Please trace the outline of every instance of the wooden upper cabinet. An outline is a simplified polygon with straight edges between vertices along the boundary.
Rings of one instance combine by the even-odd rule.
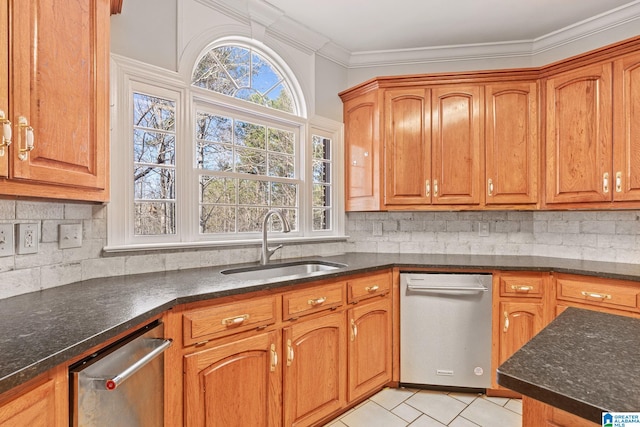
[[[385,205],[404,204],[431,204],[431,134],[430,121],[431,113],[430,90],[422,88],[390,90],[386,91],[384,97],[385,137],[385,197],[384,201]]]
[[[366,211],[377,210],[381,209],[380,194],[380,161],[379,157],[381,153],[380,138],[378,91],[372,91],[360,96],[344,102],[345,141],[345,187],[346,191],[345,206],[346,211]]]
[[[9,92],[8,79],[8,55],[4,54],[0,54],[0,177],[8,177],[8,163],[9,151],[7,146],[7,142],[4,137],[5,129],[5,120],[9,120],[8,97]],[[8,31],[8,0],[0,0],[0,47],[3,52],[9,52]]]
[[[612,174],[612,64],[607,62],[579,68],[550,77],[546,83],[546,203],[578,203],[611,201],[614,181]]]
[[[622,57],[614,62],[614,153],[614,158],[613,197],[614,201],[640,201],[640,52]]]
[[[109,127],[108,103],[109,31],[110,0],[62,0],[54,2],[39,0],[11,0],[11,57],[9,61],[10,87],[9,107],[14,136],[9,164],[9,181],[1,183],[0,190],[1,194],[54,198],[103,201],[108,199],[108,149]],[[29,152],[22,152],[29,132],[33,134],[33,149]]]
[[[483,133],[482,129],[483,117],[482,102],[483,87],[479,85],[460,86],[454,85],[432,88],[432,180],[431,184],[432,204],[457,204],[480,205],[480,189]]]
[[[486,205],[503,204],[528,204],[535,205],[538,201],[539,149],[538,126],[538,99],[537,82],[514,82],[490,84],[485,87],[485,109],[486,119],[485,123],[486,183]]]

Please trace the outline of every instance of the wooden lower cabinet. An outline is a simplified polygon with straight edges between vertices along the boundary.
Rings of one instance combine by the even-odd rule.
[[[282,366],[278,359],[280,344],[279,331],[272,331],[190,354],[184,357],[184,376],[185,426],[230,427],[262,426],[267,427],[281,426],[281,372]]]
[[[543,303],[539,301],[525,302],[501,302],[499,314],[502,322],[502,330],[499,338],[500,354],[500,363],[507,360],[514,353],[538,333],[544,326],[543,309]]]
[[[594,427],[602,425],[597,424],[573,414],[567,412],[551,406],[537,400],[523,396],[523,410],[522,427]]]
[[[392,367],[392,345],[391,341],[392,315],[391,298],[387,295],[370,302],[359,304],[348,310],[349,332],[349,354],[348,398],[350,402],[359,399],[378,387],[382,386],[391,381]]]
[[[344,312],[337,312],[320,317],[301,321],[283,329],[283,387],[284,425],[298,427],[311,425],[342,408],[346,403],[346,330]]]
[[[7,427],[65,427],[69,426],[68,397],[68,372],[66,366],[61,366],[46,373],[14,393],[0,399],[0,426]]]
[[[495,372],[497,368],[548,324],[552,315],[549,306],[553,304],[550,277],[549,273],[523,272],[495,272],[493,279],[492,368]],[[518,394],[498,385],[495,375],[492,380],[492,386],[496,394],[514,396],[518,396]]]

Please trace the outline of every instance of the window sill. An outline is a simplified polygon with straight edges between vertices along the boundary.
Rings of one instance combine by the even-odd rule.
[[[129,253],[134,252],[183,250],[186,249],[221,249],[229,247],[256,246],[260,246],[262,243],[261,239],[253,239],[249,240],[241,240],[194,242],[159,243],[120,245],[105,246],[102,251],[107,254]],[[283,244],[314,244],[326,242],[337,242],[346,241],[348,236],[343,235],[341,236],[321,236],[307,237],[285,238],[272,237],[270,236],[268,240],[270,244],[276,243]]]

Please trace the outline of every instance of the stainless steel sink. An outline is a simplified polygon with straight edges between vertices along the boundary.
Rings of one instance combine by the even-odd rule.
[[[310,274],[321,271],[327,271],[347,267],[346,264],[337,263],[322,261],[298,261],[300,262],[278,263],[249,267],[243,267],[224,270],[220,273],[227,275],[233,275],[235,278],[248,280],[257,279],[269,279]]]

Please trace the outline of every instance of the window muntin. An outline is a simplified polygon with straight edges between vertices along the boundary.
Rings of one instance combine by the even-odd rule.
[[[324,136],[312,135],[312,184],[313,188],[312,193],[312,231],[329,230],[333,229],[332,220],[332,208],[331,204],[333,187],[332,176],[332,140]]]
[[[252,48],[236,45],[223,45],[212,48],[200,58],[195,67],[192,76],[192,85],[215,92],[285,112],[297,114],[298,110],[294,102],[291,89],[288,83],[274,64]]]
[[[256,118],[244,118],[232,113],[220,114],[198,109],[195,115],[196,168],[199,174],[199,233],[204,234],[234,234],[257,232],[261,231],[262,219],[269,208],[281,208],[286,215],[293,231],[298,230],[300,180],[296,165],[299,130]],[[279,225],[272,223],[275,228]]]
[[[176,101],[139,93],[133,92],[133,145],[134,167],[133,174],[134,196],[134,235],[172,235],[176,233],[176,156]]]

